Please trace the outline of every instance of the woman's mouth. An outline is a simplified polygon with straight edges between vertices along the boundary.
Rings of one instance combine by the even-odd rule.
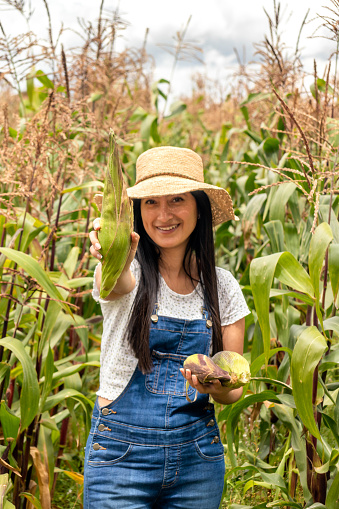
[[[158,226],[156,228],[161,231],[166,232],[172,231],[178,228],[179,224],[175,224],[177,225],[166,226],[162,227]]]

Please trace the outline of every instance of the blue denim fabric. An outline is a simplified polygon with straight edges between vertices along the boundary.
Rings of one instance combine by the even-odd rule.
[[[86,448],[84,487],[84,509],[92,509],[95,505],[99,509],[197,509],[218,509],[222,496],[224,473],[224,452],[214,414],[213,404],[208,403],[208,395],[198,394],[195,403],[188,403],[185,396],[186,382],[179,370],[187,356],[196,353],[208,354],[211,340],[211,330],[207,327],[205,319],[189,321],[159,316],[158,322],[151,325],[150,336],[150,346],[152,353],[153,369],[150,374],[145,375],[137,368],[124,392],[108,406],[99,408],[97,402],[93,412],[91,429]],[[190,399],[194,398],[194,390],[189,388]]]

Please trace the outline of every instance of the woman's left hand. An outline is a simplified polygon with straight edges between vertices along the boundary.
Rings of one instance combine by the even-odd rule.
[[[195,389],[200,393],[205,394],[210,394],[213,399],[217,402],[223,404],[231,404],[239,399],[242,393],[242,388],[234,389],[227,387],[223,386],[219,380],[214,380],[210,382],[206,383],[200,383],[196,375],[192,375],[191,370],[189,369],[180,368],[181,373],[191,386]]]

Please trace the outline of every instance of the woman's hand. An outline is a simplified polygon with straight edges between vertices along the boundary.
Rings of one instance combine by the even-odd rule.
[[[180,370],[182,374],[189,384],[200,393],[205,394],[210,394],[213,399],[218,403],[225,404],[231,404],[237,401],[241,396],[242,392],[242,388],[234,389],[228,387],[224,387],[219,380],[214,380],[210,382],[206,383],[200,383],[196,375],[192,375],[191,370],[182,368]]]
[[[101,222],[100,218],[96,218],[93,222],[93,229],[95,230],[90,231],[89,236],[91,243],[90,249],[90,253],[99,260],[101,260],[102,256],[100,252],[101,246],[98,239],[98,232],[101,227]],[[124,272],[128,271],[136,253],[140,236],[135,232],[131,232],[131,249],[124,268],[123,271]]]
[[[93,226],[94,230],[90,231],[89,236],[91,243],[90,249],[90,253],[99,260],[101,260],[102,256],[99,251],[101,248],[101,246],[99,242],[98,237],[97,231],[101,228],[100,222],[101,222],[100,218],[96,218],[93,222]]]

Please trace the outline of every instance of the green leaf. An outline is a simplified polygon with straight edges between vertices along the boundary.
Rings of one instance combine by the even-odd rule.
[[[155,118],[151,125],[150,130],[150,135],[156,144],[161,142],[161,139],[158,130],[158,118]]]
[[[294,257],[291,253],[285,252],[281,254],[281,255],[277,264],[276,272],[275,273],[275,277],[284,284],[300,292],[305,293],[312,298],[314,295],[314,291],[312,283],[310,277],[305,270],[301,265]]]
[[[53,370],[52,372],[52,376],[53,382],[65,378],[74,374],[77,373],[82,370],[86,367],[91,366],[100,367],[100,362],[96,361],[89,361],[91,362],[87,362],[78,364],[74,364],[65,368],[59,370],[53,373]],[[40,380],[41,383],[45,383],[45,377],[42,377]]]
[[[313,436],[321,440],[321,436],[319,430],[315,421],[312,402],[313,382],[313,377],[314,371],[327,347],[327,344],[325,339],[315,326],[311,326],[306,328],[299,337],[293,351],[291,363],[291,376],[294,398],[298,412],[304,424]]]
[[[21,430],[26,429],[31,423],[37,414],[39,406],[39,389],[36,371],[31,358],[29,356],[20,341],[14,338],[8,337],[0,340],[0,345],[10,350],[17,357],[21,364],[23,369],[23,380],[20,398],[21,420]]]
[[[47,88],[54,89],[54,85],[53,83],[43,71],[39,70],[36,73],[36,78]]]
[[[311,240],[309,252],[309,272],[315,294],[317,315],[322,324],[323,319],[319,304],[320,294],[319,290],[320,278],[326,252],[329,245],[333,238],[333,235],[330,226],[324,222],[317,227]]]
[[[80,249],[79,247],[75,246],[70,251],[63,265],[63,267],[69,279],[72,278],[74,272],[77,264],[79,255]]]
[[[54,301],[51,301],[48,306],[47,312],[46,312],[44,324],[42,331],[41,339],[39,343],[38,350],[38,356],[42,353],[46,345],[50,340],[54,327],[57,322],[59,315],[63,316],[58,303]]]
[[[131,116],[129,120],[132,122],[138,122],[144,119],[147,115],[147,111],[142,108],[140,106],[136,108],[136,109]]]
[[[334,419],[333,419],[328,415],[324,413],[322,413],[322,418],[323,416],[324,423],[328,429],[330,429],[332,433],[334,438],[336,440],[338,447],[339,445],[339,436],[337,428],[337,424]]]
[[[332,289],[334,297],[334,302],[336,299],[338,294],[339,284],[339,244],[332,243],[329,247],[329,256],[328,261],[329,275]]]
[[[73,192],[75,191],[93,187],[99,187],[104,188],[104,183],[99,181],[92,181],[68,188],[62,190],[61,193],[62,194]]]
[[[258,394],[254,394],[245,397],[232,405],[231,410],[228,414],[227,419],[227,426],[226,433],[228,449],[228,454],[233,468],[238,465],[237,464],[233,446],[234,444],[234,432],[236,428],[240,415],[244,409],[258,402],[262,402],[267,400],[277,402],[279,401],[276,394],[272,391],[264,391]],[[225,413],[225,409],[219,413],[218,420],[219,422],[223,420]]]
[[[258,504],[254,506],[243,505],[237,504],[231,504],[229,507],[229,509],[265,509],[267,506],[265,501],[264,503]]]
[[[316,82],[318,91],[318,95],[320,93],[325,93],[326,91],[326,82],[324,79],[318,78],[317,78]],[[313,97],[316,99],[316,94],[315,85],[313,82],[310,86],[310,90]],[[332,87],[328,84],[327,86],[328,94],[333,95],[334,92]]]
[[[330,330],[334,331],[339,337],[339,316],[335,316],[327,319],[323,322],[324,330]]]
[[[51,348],[49,348],[47,356],[45,361],[44,370],[45,375],[43,381],[41,378],[39,383],[43,383],[43,387],[42,394],[40,400],[40,412],[42,412],[45,402],[52,389],[53,377],[54,369],[54,356]]]
[[[45,403],[43,410],[44,412],[52,409],[56,405],[69,398],[73,398],[81,402],[86,406],[93,409],[94,405],[92,401],[78,391],[71,389],[65,389],[58,392],[58,393],[48,397]]]
[[[266,93],[258,92],[256,93],[250,93],[246,99],[240,103],[240,106],[243,106],[248,104],[258,102],[267,99],[271,97],[271,95],[270,93]]]
[[[278,119],[277,127],[278,131],[286,131],[285,119],[281,116],[279,116],[279,121]],[[277,135],[279,138],[281,142],[286,134],[283,132],[278,132]]]
[[[247,129],[243,131],[245,132],[244,133],[248,135],[252,140],[259,144],[261,144],[262,140],[260,136],[256,133],[248,129]]]
[[[144,120],[142,121],[140,131],[140,135],[143,143],[143,147],[146,151],[149,146],[151,136],[151,132],[152,126],[154,122],[157,122],[157,116],[152,114],[148,114]]]
[[[285,219],[285,211],[287,202],[295,191],[297,187],[294,183],[290,182],[279,186],[274,196],[274,200],[272,200],[271,206],[269,212],[269,220],[280,220],[284,225]]]
[[[275,473],[269,473],[261,472],[260,474],[263,480],[263,481],[280,488],[281,489],[285,491],[286,491],[286,485],[284,480],[279,474]]]
[[[314,301],[315,300],[303,293],[295,292],[290,290],[286,290],[282,289],[272,288],[270,292],[270,298],[289,296],[302,301],[311,306],[315,305],[314,304]]]
[[[264,142],[263,147],[264,152],[269,156],[271,156],[279,151],[280,142],[279,141],[277,138],[275,138],[269,137],[271,138],[267,138]]]
[[[82,287],[82,286],[93,285],[93,277],[78,277],[80,278],[69,279],[71,280],[67,281],[67,287],[71,289]]]
[[[36,279],[38,283],[45,291],[49,296],[57,301],[59,306],[63,308],[66,312],[72,315],[72,313],[68,305],[63,302],[58,302],[63,300],[61,295],[47,274],[42,268],[38,262],[30,256],[24,253],[8,248],[0,248],[0,252],[1,252],[8,258],[16,263],[28,273],[32,278]]]
[[[32,73],[32,71],[27,75],[26,80],[27,95],[29,100],[29,103],[31,107],[33,106],[34,88],[34,80],[35,72],[34,69]]]
[[[0,383],[2,383],[4,379],[6,380],[6,377],[9,376],[9,372],[11,368],[11,366],[7,363],[2,361],[0,364]],[[6,381],[5,383],[6,386]]]
[[[286,389],[293,389],[289,385],[279,380],[274,379],[269,377],[252,377],[251,380],[256,381],[267,383],[280,386]]]
[[[5,401],[1,401],[0,412],[0,420],[4,437],[6,441],[10,438],[16,439],[18,432],[20,424],[20,418],[13,413],[11,409],[7,407]]]
[[[325,505],[326,505],[326,509],[338,509],[339,503],[339,471],[337,471],[336,475],[333,480],[327,495]]]
[[[307,479],[307,459],[306,454],[305,439],[302,435],[302,427],[295,417],[295,413],[293,409],[283,404],[274,404],[273,411],[286,428],[291,431],[291,445],[293,449],[300,477],[300,482],[302,486],[304,497],[306,501],[310,499],[311,495],[308,488]]]
[[[267,194],[257,194],[252,197],[248,203],[244,214],[242,218],[242,226],[244,230],[248,230],[254,223],[256,217],[260,211],[263,205],[267,198]]]
[[[32,494],[28,492],[21,492],[20,495],[21,496],[25,497],[34,507],[36,509],[43,509],[41,504],[39,500]]]
[[[187,105],[181,101],[177,101],[170,105],[170,114],[164,117],[166,119],[168,119],[181,113],[187,109]]]
[[[99,92],[93,92],[87,100],[87,102],[92,103],[94,103],[103,97],[103,93]]]
[[[281,507],[291,507],[299,509],[302,509],[303,506],[299,504],[294,502],[288,501],[288,503],[284,500],[285,501],[280,501],[277,500],[267,503],[266,507],[268,508]]]
[[[309,505],[307,509],[327,509],[327,507],[326,506],[322,504],[317,502],[318,503],[315,503],[310,506]]]
[[[251,364],[250,368],[251,372],[251,376],[255,376],[261,368],[262,368],[265,361],[265,354],[262,354],[254,360]],[[280,348],[271,349],[269,353],[272,358],[276,353],[282,351],[287,352],[291,359],[292,354],[292,350],[290,348],[282,347],[278,347]]]
[[[284,239],[284,231],[282,223],[278,220],[274,220],[264,224],[264,228],[269,238],[272,251],[272,253],[282,252],[285,250]]]
[[[251,129],[251,126],[249,120],[249,112],[247,107],[246,106],[242,106],[241,105],[240,110],[242,113],[248,128],[249,129]]]

